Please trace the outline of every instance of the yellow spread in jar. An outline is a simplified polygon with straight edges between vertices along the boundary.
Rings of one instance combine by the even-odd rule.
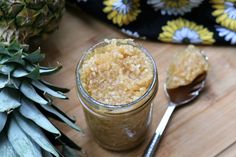
[[[177,54],[174,58],[172,63],[170,65],[167,74],[167,82],[166,84],[168,89],[173,89],[178,87],[187,85],[191,83],[196,77],[202,74],[206,73],[209,67],[208,63],[205,57],[200,51],[199,49],[192,45],[191,45],[186,49],[178,53]]]
[[[143,53],[141,49],[130,44],[127,43],[133,41],[129,39],[124,40],[118,39],[106,40],[108,44],[104,46],[96,48],[85,58],[81,68],[79,69],[80,77],[82,84],[84,88],[91,97],[98,101],[106,104],[117,105],[126,104],[131,102],[137,99],[143,95],[147,90],[151,83],[153,79],[153,67],[149,58]]]

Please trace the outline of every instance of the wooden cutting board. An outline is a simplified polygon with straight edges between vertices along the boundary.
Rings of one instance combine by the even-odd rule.
[[[168,127],[159,148],[157,152],[157,156],[164,157],[210,157],[214,156],[221,157],[236,157],[236,51],[235,47],[199,46],[207,54],[211,66],[207,81],[207,87],[200,97],[190,105],[176,110]],[[78,133],[62,124],[57,123],[64,133],[65,133],[84,149],[88,157],[140,157],[166,109],[167,100],[164,94],[163,85],[166,75],[166,70],[170,62],[172,57],[175,53],[184,49],[187,45],[180,45],[168,44],[139,40],[135,40],[149,50],[154,57],[157,63],[159,74],[159,90],[154,101],[154,109],[151,128],[149,134],[144,143],[135,149],[125,152],[114,152],[108,151],[100,147],[93,139],[87,127],[82,109],[77,97],[76,93],[75,72],[76,66],[83,52],[96,43],[106,38],[128,38],[116,29],[105,24],[87,15],[80,11],[76,13],[66,11],[62,20],[59,30],[52,34],[47,40],[42,43],[42,49],[46,54],[46,65],[56,65],[58,61],[63,64],[64,68],[59,73],[47,79],[52,82],[71,89],[69,95],[70,99],[67,101],[56,101],[59,107],[69,114],[77,119],[77,124],[85,131],[84,135]]]

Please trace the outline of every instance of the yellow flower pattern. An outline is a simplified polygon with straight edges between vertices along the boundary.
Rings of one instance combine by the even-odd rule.
[[[201,4],[203,0],[147,0],[147,3],[150,5],[157,11],[157,10],[161,10],[161,14],[164,15],[184,15],[186,13],[191,11],[193,7],[194,8],[197,7]]]
[[[141,11],[139,8],[140,7],[140,3],[139,0],[104,0],[103,3],[105,6],[103,10],[104,13],[107,13],[107,17],[110,21],[111,19],[113,23],[119,25],[117,26],[127,25],[131,22],[135,21],[138,15]]]
[[[216,22],[222,26],[223,26],[234,31],[236,31],[236,0],[211,0],[212,6],[215,10],[212,13],[212,15],[216,17]]]
[[[159,40],[163,41],[164,42],[185,43],[202,44],[211,44],[215,42],[214,38],[213,37],[213,33],[208,30],[208,29],[203,27],[202,25],[198,25],[194,22],[192,22],[182,18],[178,18],[178,19],[170,21],[167,22],[167,25],[163,26],[162,29],[163,32],[159,34]]]

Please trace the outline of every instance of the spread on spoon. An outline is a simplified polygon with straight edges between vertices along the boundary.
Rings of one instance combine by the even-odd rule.
[[[178,53],[177,54],[174,58],[168,69],[167,74],[167,78],[166,85],[167,89],[173,89],[191,84],[195,79],[201,75],[206,75],[207,72],[209,67],[208,63],[205,57],[201,52],[201,50],[192,45],[190,45],[184,50]]]

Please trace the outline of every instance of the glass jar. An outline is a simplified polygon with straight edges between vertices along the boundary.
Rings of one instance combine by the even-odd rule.
[[[83,107],[84,112],[86,119],[87,124],[98,144],[107,149],[112,150],[118,151],[131,149],[141,143],[144,139],[151,122],[152,106],[152,102],[157,92],[158,88],[158,79],[157,68],[154,60],[147,50],[141,46],[133,42],[127,43],[131,45],[140,49],[150,60],[152,66],[153,72],[153,78],[151,83],[144,95],[133,101],[127,104],[118,105],[106,104],[100,102],[92,98],[86,91],[83,87],[80,79],[80,75],[79,70],[85,58],[95,49],[99,47],[105,46],[109,42],[100,42],[94,46],[89,49],[83,56],[80,61],[77,67],[76,73],[76,77],[78,94],[79,99]],[[124,44],[123,42],[119,44]]]

